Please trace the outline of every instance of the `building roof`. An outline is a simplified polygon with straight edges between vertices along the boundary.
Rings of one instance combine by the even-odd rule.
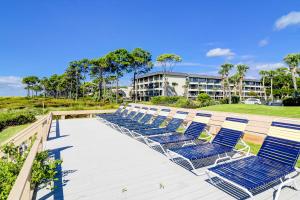
[[[157,72],[152,72],[141,75],[136,77],[137,78],[142,78],[150,76],[159,75],[164,73],[163,71],[155,71]],[[188,77],[189,75],[190,74],[179,72],[174,72],[168,71],[167,73],[166,71],[166,75],[181,76]]]
[[[221,79],[221,76],[206,75],[200,74],[191,73],[175,72],[168,71],[167,73],[166,71],[166,75],[178,76],[185,77],[189,77],[204,78]],[[141,75],[136,77],[137,79],[140,78],[144,78],[150,76],[160,75],[164,73],[163,71],[158,71],[156,72],[152,72]],[[259,81],[261,80],[257,79],[246,78],[243,80],[248,81]]]

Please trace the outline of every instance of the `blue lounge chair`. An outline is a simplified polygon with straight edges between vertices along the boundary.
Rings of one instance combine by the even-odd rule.
[[[117,128],[120,132],[124,133],[124,131],[122,127],[132,127],[142,124],[140,123],[145,123],[149,121],[150,120],[152,116],[149,116],[145,114],[148,109],[147,107],[143,107],[143,108],[139,110],[137,114],[131,119],[121,120],[115,122],[114,124],[114,128]]]
[[[299,157],[300,151],[300,125],[278,122],[272,122],[268,135],[265,139],[260,150],[259,151],[257,156],[252,156],[220,165],[215,166],[207,170],[207,173],[212,183],[217,184],[210,177],[215,176],[222,180],[231,184],[244,191],[252,198],[254,194],[266,189],[271,186],[272,187],[280,182],[278,189],[275,196],[275,200],[278,199],[283,186],[294,183],[296,188],[295,179],[291,178],[291,173],[299,170],[295,166]]]
[[[129,108],[128,110],[128,114],[126,116],[122,115],[121,117],[114,117],[107,119],[105,119],[111,123],[115,124],[119,122],[128,120],[128,121],[132,120],[132,119],[137,113],[138,109],[139,109],[141,108],[136,106],[132,108],[130,112],[129,113]]]
[[[166,135],[151,137],[149,137],[146,139],[149,146],[162,152],[167,155],[166,149],[168,148],[172,148],[189,144],[195,144],[195,142],[194,141],[198,139],[203,131],[209,132],[206,129],[209,121],[211,117],[211,114],[201,113],[196,113],[196,115],[193,119],[191,123],[188,127],[183,134],[176,132],[172,132],[171,135]],[[203,138],[201,139],[205,139],[207,138]],[[212,136],[207,136],[210,137]]]
[[[136,111],[135,111],[136,113],[132,118],[128,119],[120,120],[115,122],[115,124],[117,124],[119,126],[123,126],[127,124],[135,124],[144,116],[146,111],[149,108],[145,107],[144,107],[141,109],[140,108],[140,107],[137,106],[135,107]],[[137,109],[139,109],[141,110],[139,110]]]
[[[188,113],[189,112],[177,111],[173,118],[170,121],[165,128],[146,129],[137,131],[133,131],[134,135],[136,135],[135,139],[136,138],[141,138],[148,137],[165,134],[175,132],[180,126],[185,118],[187,117]]]
[[[234,152],[240,152],[246,149],[250,152],[250,148],[243,141],[242,143],[245,147],[240,150],[234,150],[235,147],[241,139],[242,136],[248,121],[247,119],[241,119],[237,118],[227,117],[222,126],[220,130],[212,140],[211,142],[177,148],[172,148],[167,150],[169,156],[171,160],[199,175],[204,172],[198,173],[197,169],[207,166],[220,161],[217,159],[230,159]]]
[[[122,112],[126,109],[124,109],[124,105],[123,104],[113,113],[103,113],[95,115],[100,119],[103,119],[104,117],[104,119],[108,117],[121,116]]]
[[[135,137],[139,136],[140,135],[133,134],[137,131],[141,131],[151,129],[155,129],[159,128],[162,123],[166,120],[168,115],[169,115],[170,111],[170,109],[161,109],[159,112],[158,116],[154,117],[153,116],[154,120],[149,124],[143,124],[130,127],[120,127],[122,128],[124,133],[128,133],[130,136]],[[152,116],[157,109],[153,108],[151,108],[149,112],[150,115],[150,112]]]
[[[127,120],[131,120],[136,114],[136,112],[138,108],[133,108],[129,105],[130,106],[127,106],[125,111],[123,112],[121,116],[110,117],[105,119],[104,123],[107,125],[111,126],[113,128],[118,129],[118,126],[115,124],[118,122],[123,120],[123,121]]]
[[[131,105],[128,105],[124,110],[123,108],[123,112],[122,110],[120,114],[113,115],[115,114],[109,115],[110,114],[104,115],[97,115],[101,120],[107,123],[108,123],[108,120],[116,118],[126,117],[129,113],[129,112],[132,108]]]
[[[145,113],[143,117],[138,121],[135,123],[131,123],[123,124],[120,128],[122,132],[127,132],[131,130],[135,130],[140,128],[143,127],[148,127],[152,125],[150,124],[148,124],[153,117],[154,113],[158,110],[156,108],[152,108],[148,109],[140,111]]]

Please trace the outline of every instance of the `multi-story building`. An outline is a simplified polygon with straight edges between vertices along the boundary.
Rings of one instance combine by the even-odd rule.
[[[220,76],[211,76],[207,75],[193,74],[174,72],[167,72],[166,75],[167,82],[166,89],[167,96],[187,96],[192,99],[196,98],[198,94],[204,92],[210,95],[212,98],[219,99],[223,97],[223,90],[221,84],[222,80]],[[139,100],[149,100],[151,97],[156,96],[164,95],[164,87],[163,72],[155,72],[149,73],[136,77],[136,81],[137,95]],[[264,91],[260,80],[254,79],[250,79],[246,78],[244,81],[242,95],[244,98],[248,98],[255,93],[259,97],[264,97]],[[236,87],[231,83],[231,89],[232,95],[238,92]]]

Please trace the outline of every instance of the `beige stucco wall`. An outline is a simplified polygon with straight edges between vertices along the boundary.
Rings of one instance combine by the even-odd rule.
[[[174,88],[176,93],[178,93],[174,96],[183,96],[184,94],[184,86],[186,83],[186,79],[185,77],[177,76],[172,76],[168,75],[167,78],[168,83],[169,81],[169,86],[173,87]],[[172,86],[172,83],[177,83],[177,85],[176,86]]]

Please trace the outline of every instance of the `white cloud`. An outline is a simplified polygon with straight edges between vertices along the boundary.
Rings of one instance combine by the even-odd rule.
[[[21,96],[25,95],[24,85],[22,83],[22,79],[21,77],[11,76],[0,76],[0,96]]]
[[[258,44],[260,47],[264,47],[268,45],[269,44],[269,40],[267,39],[263,39],[261,40],[260,40]]]
[[[206,54],[207,57],[227,57],[228,59],[233,58],[233,56],[236,54],[230,50],[232,49],[225,48],[227,49],[218,48],[213,49],[209,50]]]
[[[284,63],[280,62],[261,62],[250,61],[246,62],[243,62],[241,63],[246,64],[250,67],[248,72],[247,73],[246,77],[249,78],[255,78],[259,79],[260,78],[259,71],[262,70],[273,70],[280,67],[287,67]],[[240,64],[239,62],[238,64]]]
[[[285,64],[281,62],[276,62],[278,63],[256,63],[253,65],[252,66],[257,70],[270,70],[275,69],[281,67],[286,67],[286,65]]]
[[[0,76],[0,87],[3,86],[8,86],[18,88],[23,87],[22,80],[22,78],[21,77],[11,76]]]
[[[300,12],[296,12],[295,11],[288,13],[288,14],[281,17],[275,22],[275,28],[278,30],[280,30],[292,25],[300,25]]]

